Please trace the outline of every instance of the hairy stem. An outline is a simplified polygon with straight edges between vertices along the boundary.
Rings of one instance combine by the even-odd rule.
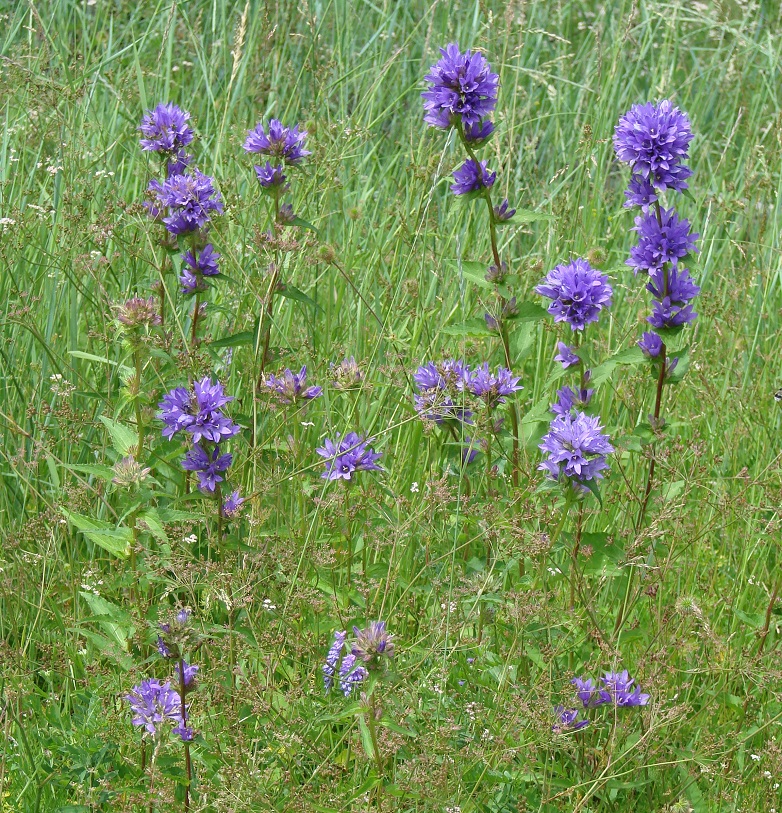
[[[184,658],[179,658],[179,685],[180,707],[181,720],[183,731],[186,727],[187,722],[186,699],[185,670],[185,665]],[[189,802],[190,798],[190,788],[192,780],[192,768],[189,741],[183,740],[185,755],[185,764],[186,782],[184,790],[184,807],[185,813],[188,813],[190,806]]]

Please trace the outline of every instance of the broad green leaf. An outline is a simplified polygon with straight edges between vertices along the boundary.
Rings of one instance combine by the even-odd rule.
[[[538,321],[546,319],[549,317],[547,310],[538,304],[530,301],[523,301],[518,303],[516,307],[517,313],[513,315],[504,318],[508,321],[521,322]]]
[[[98,477],[107,481],[111,481],[115,475],[114,470],[109,466],[97,464],[74,464],[66,466],[69,470]]]
[[[128,640],[132,635],[134,628],[127,613],[119,607],[100,596],[88,591],[79,591],[79,593],[89,606],[93,616],[85,621],[96,621],[106,634],[124,650],[128,651]]]
[[[150,508],[143,511],[139,514],[139,519],[145,523],[154,537],[163,542],[170,542],[166,533],[160,516],[155,508]]]
[[[118,453],[124,457],[131,454],[131,450],[136,451],[138,446],[138,435],[135,430],[106,416],[99,416],[99,418],[109,432],[112,440],[112,444]]]
[[[316,310],[321,310],[315,301],[309,296],[293,286],[288,284],[286,284],[284,288],[279,291],[280,295],[289,299],[300,302]]]
[[[486,325],[485,320],[481,317],[477,317],[468,320],[460,324],[447,326],[441,329],[441,332],[447,335],[462,336],[477,336],[490,335],[491,333]]]
[[[496,222],[497,227],[508,225],[518,225],[535,222],[546,221],[554,221],[553,215],[526,209],[517,209],[515,213],[509,220]]]
[[[639,347],[634,347],[619,352],[605,361],[594,369],[589,383],[594,386],[598,385],[608,379],[612,375],[615,368],[620,365],[636,366],[648,363],[648,360]]]
[[[214,348],[235,347],[249,345],[253,345],[256,339],[256,331],[243,331],[219,340],[215,341],[209,343],[209,347]]]
[[[124,559],[129,555],[132,536],[130,529],[125,527],[117,528],[106,522],[82,516],[68,510],[63,507],[59,508],[68,521],[88,539],[111,554]]]

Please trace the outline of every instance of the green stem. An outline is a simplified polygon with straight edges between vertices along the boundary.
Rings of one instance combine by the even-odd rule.
[[[185,669],[185,665],[184,658],[179,658],[179,684],[180,706],[181,721],[183,730],[186,728],[187,721],[186,700]],[[192,781],[192,768],[189,741],[183,740],[185,755],[185,760],[186,782],[184,790],[184,812],[188,813],[190,806],[189,802],[190,794],[190,788]]]
[[[515,404],[512,400],[509,404],[512,431],[512,481],[515,488],[519,487],[519,429],[517,409]],[[497,240],[496,223],[490,189],[482,186],[481,192],[488,208],[490,241],[494,263],[499,274],[502,267]],[[509,344],[509,339],[507,327],[503,318],[503,311],[506,304],[505,298],[498,294],[499,308],[497,319],[500,325],[500,333],[506,367],[512,369]],[[457,130],[461,141],[471,159],[480,165],[475,153],[465,138],[463,127],[460,123]]]

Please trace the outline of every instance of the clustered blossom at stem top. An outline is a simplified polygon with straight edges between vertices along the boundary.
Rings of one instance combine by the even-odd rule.
[[[248,153],[260,155],[272,159],[254,167],[261,189],[272,194],[278,198],[280,193],[286,189],[287,178],[284,172],[284,166],[295,166],[301,163],[302,159],[311,154],[304,148],[307,132],[299,130],[298,124],[291,128],[285,127],[278,119],[271,119],[267,129],[259,122],[254,129],[249,131],[243,149]]]
[[[591,266],[587,259],[575,258],[565,265],[557,265],[535,289],[537,293],[552,300],[547,311],[555,317],[555,321],[567,323],[573,331],[583,331],[586,325],[598,320],[601,310],[611,306],[613,290],[606,275]]]
[[[305,364],[297,374],[286,368],[278,377],[272,374],[264,374],[262,378],[262,385],[283,404],[292,404],[302,400],[311,400],[321,396],[323,392],[322,387],[315,385],[307,386],[307,368]]]

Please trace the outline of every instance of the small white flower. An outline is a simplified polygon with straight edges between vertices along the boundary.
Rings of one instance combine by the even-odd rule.
[[[418,482],[413,482],[410,487],[410,491],[413,493],[418,493],[419,491],[419,486]]]
[[[759,755],[755,754],[751,754],[750,757],[753,761],[760,761],[761,757]]]

